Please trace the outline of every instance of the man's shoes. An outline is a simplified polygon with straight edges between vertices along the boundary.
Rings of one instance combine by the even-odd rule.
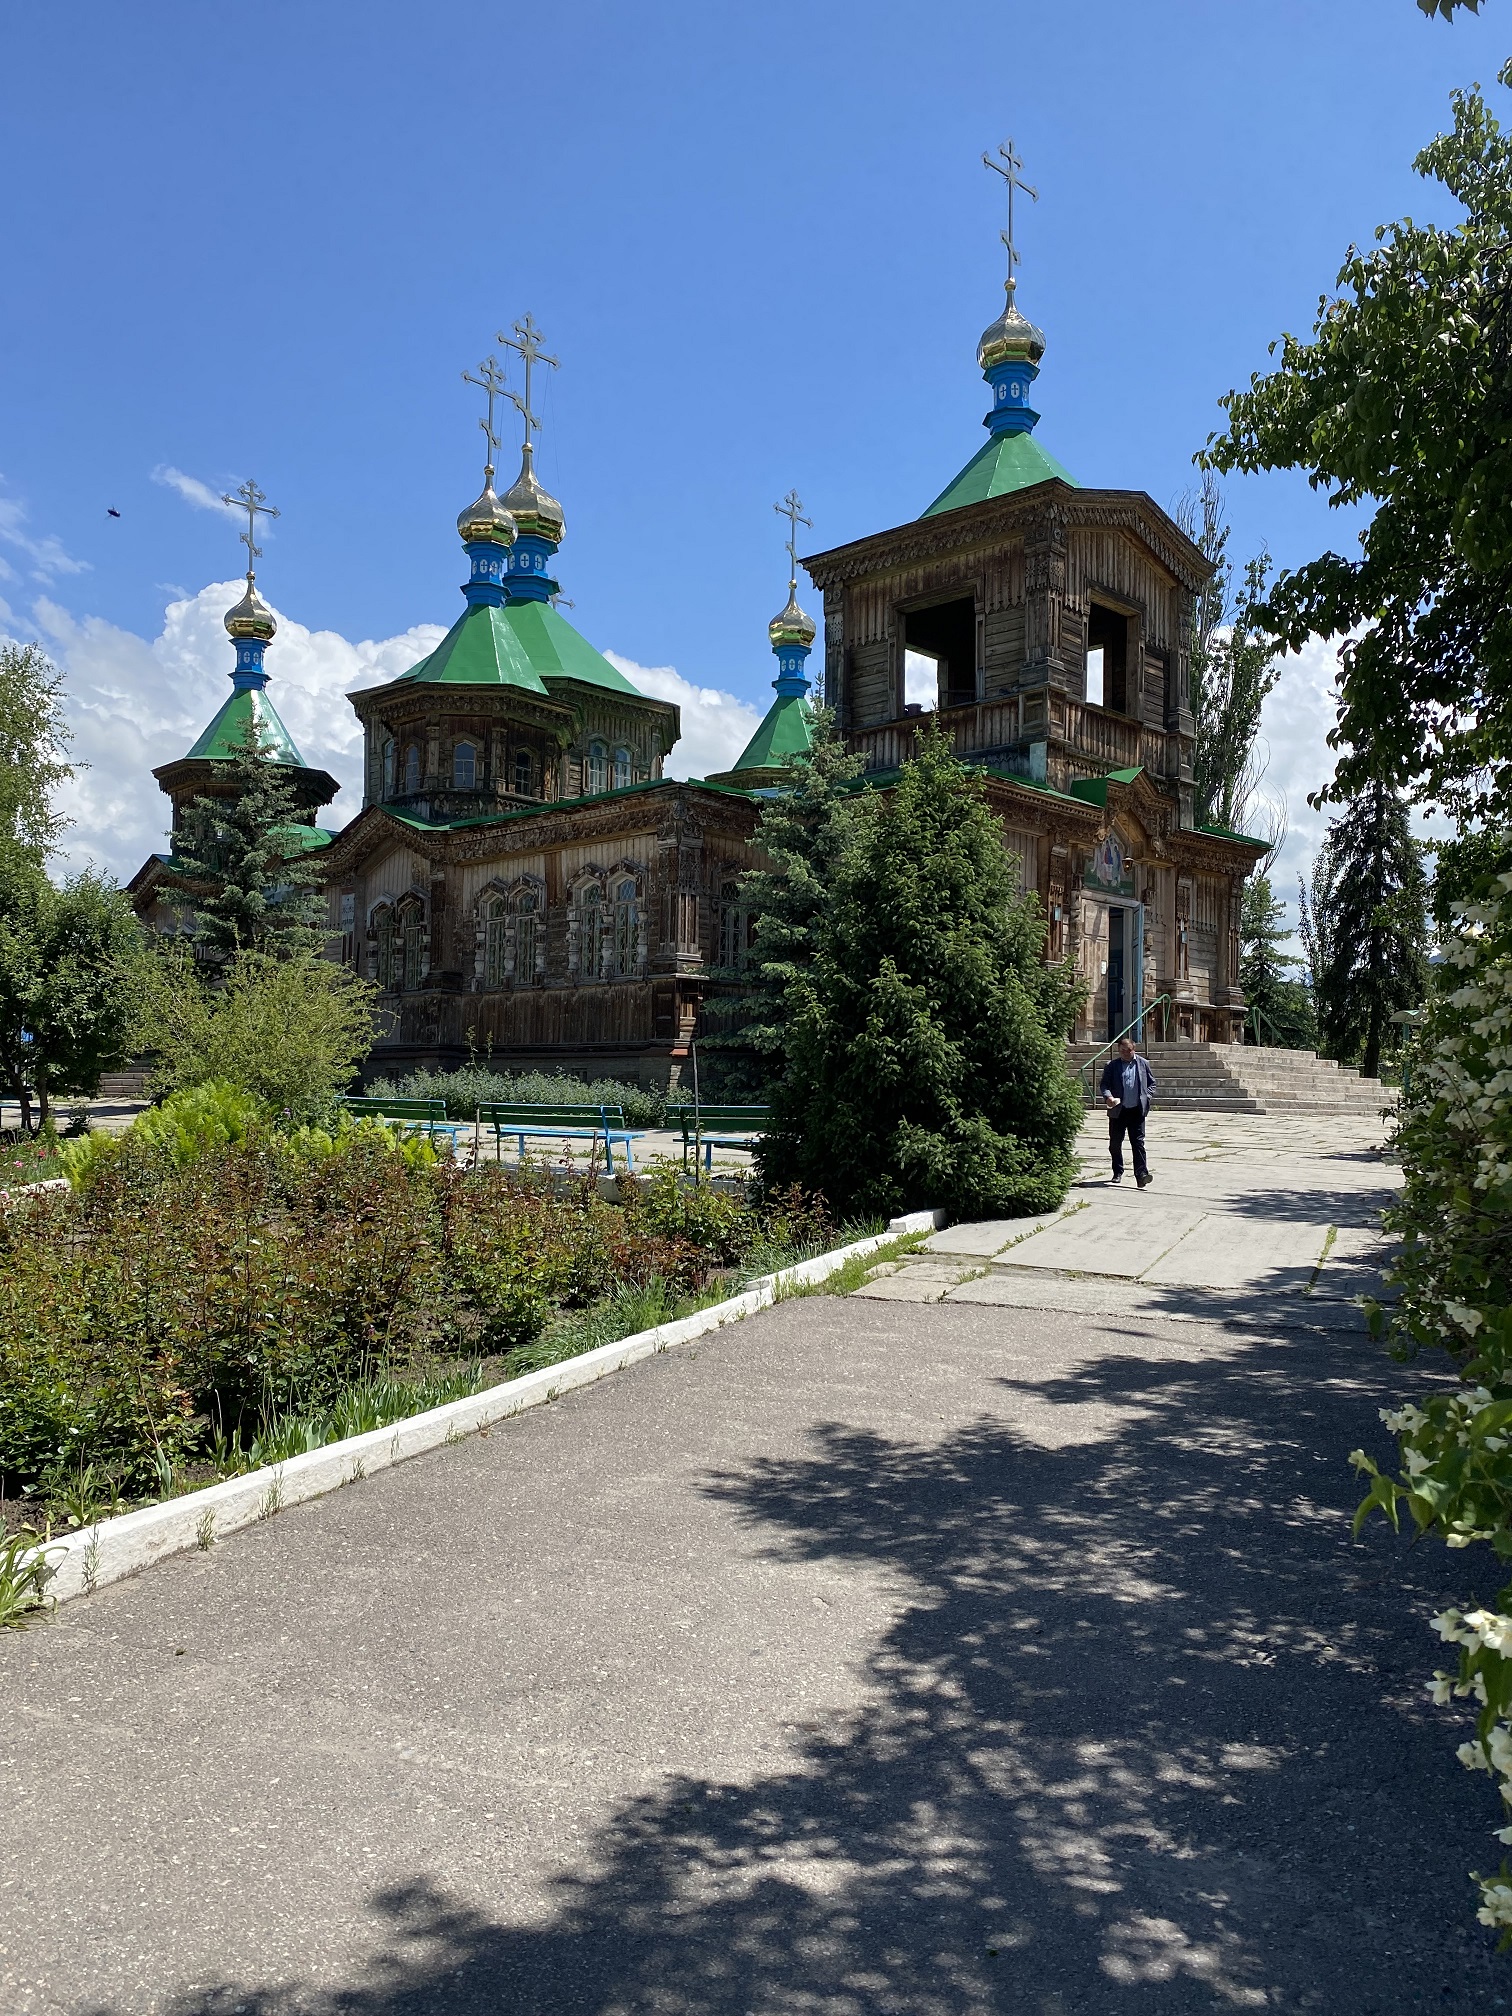
[[[1141,1190],[1148,1186],[1153,1180],[1152,1174],[1148,1173],[1136,1178],[1137,1187]]]
[[[1122,1179],[1122,1172],[1112,1174],[1110,1181],[1113,1185],[1117,1185],[1121,1183]]]

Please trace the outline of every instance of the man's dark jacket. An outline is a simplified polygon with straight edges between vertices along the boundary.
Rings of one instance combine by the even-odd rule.
[[[1104,1099],[1110,1095],[1121,1105],[1123,1097],[1123,1062],[1116,1054],[1103,1069],[1099,1090]],[[1156,1082],[1145,1058],[1137,1054],[1132,1061],[1138,1074],[1139,1104],[1141,1113],[1146,1116],[1156,1089]]]

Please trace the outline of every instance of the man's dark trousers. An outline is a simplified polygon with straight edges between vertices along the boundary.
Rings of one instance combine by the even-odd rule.
[[[1113,1174],[1121,1178],[1124,1168],[1122,1148],[1126,1133],[1130,1145],[1136,1181],[1145,1178],[1148,1173],[1145,1144],[1145,1112],[1137,1105],[1133,1107],[1117,1106],[1108,1111],[1110,1152]]]

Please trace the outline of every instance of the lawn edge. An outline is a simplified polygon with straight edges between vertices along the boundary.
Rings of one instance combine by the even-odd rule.
[[[184,1552],[210,1547],[230,1534],[400,1463],[481,1431],[644,1359],[770,1307],[788,1288],[817,1282],[901,1235],[933,1228],[944,1214],[922,1210],[893,1219],[885,1230],[759,1279],[742,1293],[692,1314],[501,1383],[486,1390],[246,1474],[41,1542],[28,1560],[40,1552],[50,1565],[46,1599],[51,1605],[71,1601]]]

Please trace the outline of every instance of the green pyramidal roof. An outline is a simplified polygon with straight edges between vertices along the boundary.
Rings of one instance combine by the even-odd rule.
[[[568,678],[616,692],[634,694],[639,690],[566,621],[548,601],[524,601],[510,604],[499,612],[533,667],[543,679]]]
[[[1028,433],[1007,433],[992,437],[921,516],[928,517],[1033,486],[1052,478],[1076,486],[1076,479]]]
[[[253,687],[236,689],[188,753],[188,759],[229,760],[245,752],[253,725],[259,732],[261,744],[275,762],[304,768],[308,767],[264,690]]]
[[[402,677],[420,683],[514,686],[543,695],[549,693],[548,680],[568,678],[620,693],[634,694],[637,690],[547,602],[528,601],[499,606],[477,605],[468,607],[436,649]]]
[[[812,747],[812,717],[806,696],[788,694],[778,696],[729,774],[766,767],[784,767],[795,755],[806,753]]]
[[[516,686],[545,696],[547,690],[507,618],[508,610],[481,604],[468,606],[433,652],[401,676],[409,682],[469,685]]]

